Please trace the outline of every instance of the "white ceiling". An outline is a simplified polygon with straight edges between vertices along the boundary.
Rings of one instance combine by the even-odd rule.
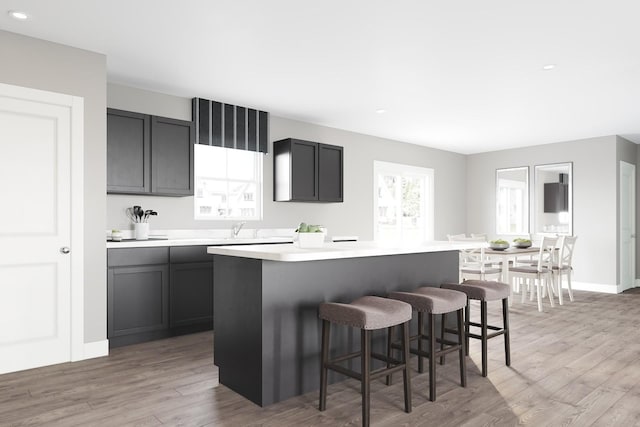
[[[472,153],[615,134],[640,143],[640,0],[438,0],[325,0],[321,1],[279,0],[57,0],[0,0],[0,25],[1,29],[107,54],[108,81],[186,97],[196,96],[268,110],[275,115],[462,153]],[[7,10],[25,10],[32,18],[23,22],[9,18]],[[544,64],[557,64],[553,71],[542,71]]]

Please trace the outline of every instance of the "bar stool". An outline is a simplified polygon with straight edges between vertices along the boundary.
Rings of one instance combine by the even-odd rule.
[[[375,296],[366,296],[357,299],[350,304],[332,303],[322,303],[319,307],[319,317],[322,321],[322,350],[319,410],[323,412],[326,408],[327,392],[327,379],[328,369],[332,370],[361,381],[362,405],[362,426],[369,426],[370,420],[370,384],[371,380],[403,370],[405,412],[411,413],[411,398],[410,371],[408,367],[409,353],[409,324],[412,314],[411,306],[403,302]],[[361,329],[361,346],[360,351],[329,359],[329,343],[331,322]],[[387,328],[402,324],[403,329],[402,340],[402,360],[397,360],[381,354],[371,352],[371,331]],[[361,357],[361,369],[360,373],[350,370],[337,364],[356,357]],[[370,366],[370,357],[387,362],[387,367],[371,371]]]
[[[436,358],[455,351],[459,351],[460,365],[460,381],[462,387],[466,387],[466,367],[463,310],[467,304],[467,296],[463,293],[458,291],[431,287],[422,287],[409,292],[394,292],[389,295],[390,298],[406,302],[418,311],[418,334],[410,337],[410,341],[418,340],[418,349],[410,348],[411,353],[418,355],[418,364],[420,373],[424,372],[423,357],[429,357],[429,395],[430,401],[436,401],[436,379],[435,374]],[[451,331],[445,328],[446,314],[457,312],[457,330]],[[442,332],[440,338],[435,337],[435,316],[442,314]],[[450,332],[457,332],[457,343],[443,339],[445,330]],[[429,339],[429,349],[425,352],[422,346],[425,339]],[[424,328],[425,324],[424,319],[426,313],[428,335],[425,335]],[[440,343],[440,349],[436,351],[436,343]],[[389,345],[388,352],[389,354],[393,345]],[[391,327],[388,335],[393,334]],[[389,375],[388,384],[392,381]]]
[[[505,356],[506,366],[510,366],[510,349],[509,326],[508,301],[510,293],[510,286],[504,283],[492,281],[474,280],[467,280],[459,284],[442,284],[442,288],[455,290],[463,292],[467,295],[468,299],[466,306],[465,321],[466,349],[468,356],[469,346],[469,338],[480,339],[482,344],[482,376],[486,378],[488,361],[487,354],[487,340],[504,334]],[[502,300],[503,327],[488,325],[487,318],[487,302]],[[470,300],[479,300],[481,308],[481,319],[480,323],[470,322]],[[470,332],[470,326],[478,327],[482,330],[480,335],[474,334]],[[488,330],[496,331],[489,335]]]

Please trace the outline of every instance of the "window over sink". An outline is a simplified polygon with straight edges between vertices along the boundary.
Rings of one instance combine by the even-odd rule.
[[[194,195],[194,219],[199,220],[262,220],[262,179],[263,153],[196,144],[194,155],[195,190]]]

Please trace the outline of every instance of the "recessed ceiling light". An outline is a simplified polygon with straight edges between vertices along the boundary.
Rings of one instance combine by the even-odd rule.
[[[13,10],[8,12],[11,17],[18,20],[27,20],[29,16],[25,13],[20,11],[13,11]]]
[[[546,71],[552,70],[557,66],[554,64],[547,64],[542,67],[542,69]]]
[[[383,114],[387,111],[384,109],[377,109],[375,112],[379,114]]]

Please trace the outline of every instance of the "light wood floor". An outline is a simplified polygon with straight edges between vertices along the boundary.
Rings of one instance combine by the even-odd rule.
[[[428,374],[413,374],[413,413],[402,412],[402,381],[387,388],[378,380],[372,388],[372,424],[382,426],[509,426],[520,425],[543,426],[640,426],[640,292],[634,291],[619,295],[610,295],[576,292],[576,301],[539,313],[534,303],[515,303],[511,311],[512,331],[512,367],[504,367],[502,338],[490,340],[489,378],[482,378],[479,373],[479,343],[472,339],[467,388],[458,387],[457,356],[451,355],[446,366],[438,366],[438,400],[434,403],[428,401]],[[317,393],[312,393],[261,409],[218,383],[217,370],[212,363],[212,333],[202,333],[112,350],[109,357],[9,374],[0,376],[0,425],[93,426],[157,425],[212,426],[299,426],[316,425],[335,426],[360,426],[360,399],[358,382],[349,380],[329,387],[328,410],[322,413],[317,410]],[[499,309],[498,305],[490,307],[491,321],[499,322]]]

